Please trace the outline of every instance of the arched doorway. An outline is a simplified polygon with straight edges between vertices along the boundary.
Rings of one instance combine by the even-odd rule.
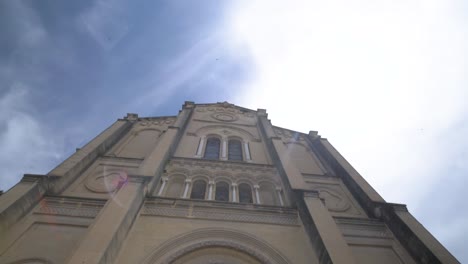
[[[202,228],[177,236],[172,239],[153,249],[151,253],[142,260],[142,264],[204,264],[208,263],[213,264],[285,264],[289,263],[284,256],[265,241],[248,234],[236,230],[213,228]]]
[[[224,247],[216,246],[212,247],[203,248],[193,251],[182,256],[171,263],[175,264],[261,264],[261,262],[255,258],[243,252],[236,250]]]

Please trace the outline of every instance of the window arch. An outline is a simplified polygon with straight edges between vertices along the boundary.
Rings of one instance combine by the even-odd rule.
[[[167,197],[180,198],[184,187],[185,179],[184,177],[176,176],[171,178],[170,179],[167,189],[166,194]]]
[[[277,193],[276,195],[276,190],[275,186],[271,183],[267,182],[264,182],[260,184],[259,192],[260,196],[260,200],[261,204],[270,205],[279,205],[278,198]]]
[[[215,196],[215,200],[218,201],[229,201],[229,184],[225,182],[218,182],[216,185]]]
[[[238,187],[239,197],[239,202],[242,203],[253,203],[252,193],[252,189],[249,184],[245,183],[241,183]]]
[[[220,149],[220,139],[215,137],[211,137],[207,139],[204,156],[205,159],[219,159]]]
[[[192,199],[205,199],[206,187],[206,182],[203,180],[197,180],[193,183],[190,197]]]
[[[228,141],[228,160],[234,160],[241,161],[243,160],[242,151],[242,144],[240,140],[234,139],[232,139]]]

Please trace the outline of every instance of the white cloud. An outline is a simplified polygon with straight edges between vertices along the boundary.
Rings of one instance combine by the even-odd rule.
[[[19,181],[24,173],[46,173],[51,167],[51,163],[57,161],[60,157],[55,142],[46,139],[51,138],[46,134],[46,130],[32,115],[28,100],[28,89],[24,84],[16,83],[0,100],[0,144],[1,148],[0,155],[0,165],[1,169],[0,182],[0,189],[5,191]]]
[[[468,147],[468,141],[462,133],[450,133],[457,138],[444,139],[448,132],[460,129],[459,123],[468,122],[468,111],[465,101],[468,96],[466,71],[467,51],[466,16],[457,5],[462,3],[447,1],[316,1],[246,1],[233,7],[231,19],[233,36],[232,41],[245,44],[253,55],[258,73],[256,80],[249,84],[235,100],[238,104],[253,108],[261,107],[267,109],[274,124],[302,131],[317,130],[335,146],[388,201],[406,203],[411,210],[419,207],[429,191],[434,189],[448,168],[467,160],[468,154],[462,150]],[[443,198],[449,203],[451,199],[459,199],[452,196]]]

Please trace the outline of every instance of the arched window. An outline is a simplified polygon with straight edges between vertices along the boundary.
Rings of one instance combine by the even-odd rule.
[[[205,199],[206,186],[206,182],[203,180],[196,180],[193,184],[191,193],[190,198],[195,199]]]
[[[271,183],[263,182],[265,183],[260,184],[259,192],[260,196],[260,200],[261,204],[270,205],[279,205],[278,199],[275,186]]]
[[[182,192],[184,185],[185,180],[184,178],[179,176],[178,178],[177,176],[171,179],[170,179],[168,187],[166,192],[166,196],[168,197],[172,197],[177,198],[181,197]]]
[[[253,203],[252,195],[252,191],[251,186],[245,183],[241,183],[238,187],[239,193],[239,202],[242,203]]]
[[[233,139],[228,141],[228,159],[231,160],[236,160],[241,161],[243,160],[242,153],[242,146],[240,141],[238,140]]]
[[[204,157],[206,159],[219,159],[220,147],[220,139],[213,137],[209,138],[208,139],[206,145]]]
[[[220,201],[229,201],[229,184],[225,182],[218,182],[216,185],[215,200]]]

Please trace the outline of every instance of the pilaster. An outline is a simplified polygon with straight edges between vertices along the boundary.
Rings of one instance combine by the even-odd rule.
[[[310,216],[311,220],[308,225],[312,225],[313,231],[316,235],[314,243],[318,254],[320,263],[349,264],[357,263],[356,262],[349,247],[337,225],[333,218],[319,197],[317,192],[305,192],[303,195],[304,202],[306,208],[301,208]]]
[[[151,194],[155,189],[159,180],[159,177],[164,168],[165,164],[169,158],[174,152],[176,148],[182,134],[195,106],[193,102],[186,101],[175,122],[173,126],[171,126],[165,131],[157,145],[151,153],[143,162],[139,169],[138,174],[140,175],[151,176],[153,177],[148,186]]]
[[[129,114],[125,119],[117,121],[92,140],[47,174],[49,176],[57,177],[57,180],[48,191],[52,194],[57,194],[61,192],[79,176],[81,172],[89,166],[98,156],[102,155],[114,145],[114,143],[118,141],[132,125],[135,114]]]
[[[43,175],[35,175],[25,174],[21,181],[1,196],[0,197],[0,238],[7,231],[9,227],[20,219],[24,215],[35,205],[37,204],[47,190],[49,178]]]
[[[143,203],[145,195],[145,182],[147,178],[140,176],[129,176],[128,182],[123,183],[122,187],[112,196],[96,218],[94,223],[88,229],[87,233],[84,237],[68,262],[70,264],[94,264],[113,263],[125,238]]]
[[[286,147],[280,138],[274,134],[272,126],[270,122],[267,118],[267,113],[259,109],[258,115],[258,120],[264,132],[266,138],[265,140],[271,143],[271,148],[273,151],[273,156],[277,156],[277,162],[275,162],[279,170],[283,170],[284,174],[287,178],[290,186],[293,190],[299,190],[304,189],[306,185],[301,173],[290,160],[288,157],[288,153]]]

